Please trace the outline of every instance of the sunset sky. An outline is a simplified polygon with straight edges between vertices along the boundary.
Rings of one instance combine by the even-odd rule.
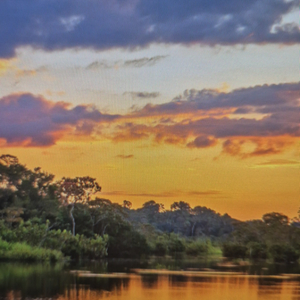
[[[291,217],[297,216],[300,203],[300,87],[299,67],[300,41],[299,18],[299,0],[209,0],[34,0],[30,1],[2,0],[0,5],[0,154],[15,154],[20,161],[31,168],[39,166],[59,177],[94,176],[102,187],[101,197],[120,203],[125,199],[130,200],[135,208],[150,200],[163,203],[167,209],[175,201],[187,201],[193,206],[202,205],[243,220],[259,218],[265,213],[274,211],[284,213]]]

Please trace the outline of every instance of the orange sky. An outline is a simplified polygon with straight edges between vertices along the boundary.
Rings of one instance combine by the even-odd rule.
[[[101,196],[120,203],[124,200],[130,200],[135,208],[150,200],[164,203],[167,209],[174,201],[187,201],[193,206],[201,205],[243,220],[257,218],[268,212],[281,212],[292,218],[298,215],[300,203],[300,117],[299,46],[299,2],[279,0],[277,6],[268,1],[242,1],[229,0],[225,6],[216,1],[149,1],[145,0],[103,1],[78,1],[78,6],[69,0],[63,2],[46,0],[37,6],[33,3],[22,6],[22,18],[19,1],[11,0],[0,3],[0,9],[3,13],[0,23],[0,154],[13,154],[30,168],[39,167],[56,175],[56,178],[88,175],[96,178],[102,187]]]
[[[102,192],[99,196],[121,203],[125,199],[130,200],[135,208],[140,206],[148,200],[164,203],[167,208],[175,201],[185,201],[194,206],[199,205],[211,208],[221,213],[227,213],[236,218],[244,219],[260,218],[264,213],[274,211],[285,213],[291,217],[297,216],[297,212],[299,208],[299,180],[300,176],[299,161],[293,160],[293,148],[279,159],[264,157],[243,159],[220,154],[220,146],[205,150],[178,148],[171,145],[153,145],[147,142],[113,143],[106,141],[100,142],[85,142],[81,143],[61,142],[50,148],[4,148],[4,152],[18,156],[21,162],[31,168],[39,166],[51,173],[55,174],[57,179],[63,176],[71,177],[88,175],[96,178],[102,187]]]

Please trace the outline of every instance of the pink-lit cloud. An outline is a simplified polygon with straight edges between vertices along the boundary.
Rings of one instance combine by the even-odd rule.
[[[66,133],[73,132],[77,133],[90,134],[96,125],[103,122],[110,122],[119,116],[102,114],[99,110],[91,106],[83,105],[72,107],[68,103],[62,102],[56,102],[49,101],[40,96],[35,96],[28,93],[26,94],[15,94],[4,97],[0,99],[0,139],[5,140],[5,145],[16,146],[51,146]]]

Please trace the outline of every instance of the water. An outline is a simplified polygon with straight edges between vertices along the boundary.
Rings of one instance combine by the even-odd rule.
[[[59,265],[54,266],[48,265],[37,265],[4,263],[0,264],[0,298],[9,300],[18,299],[34,299],[87,300],[101,299],[114,300],[120,299],[127,300],[176,300],[189,299],[214,300],[218,299],[231,300],[277,299],[288,300],[300,300],[300,277],[291,274],[287,276],[284,272],[299,271],[297,265],[288,266],[270,265],[245,266],[240,268],[235,268],[223,271],[222,266],[213,271],[206,268],[212,265],[216,266],[214,262],[156,261],[149,262],[111,261],[112,262],[96,263],[68,267]],[[165,267],[176,271],[164,270],[146,270],[153,267]],[[206,271],[198,272],[190,269],[191,266],[199,268],[204,267]],[[141,268],[141,271],[132,272],[132,268]],[[151,274],[142,274],[137,272],[147,272]],[[188,271],[179,271],[180,267]]]

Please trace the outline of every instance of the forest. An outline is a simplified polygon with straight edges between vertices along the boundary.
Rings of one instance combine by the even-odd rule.
[[[222,215],[204,206],[191,207],[186,201],[174,202],[168,209],[153,200],[145,202],[141,208],[133,209],[130,201],[124,200],[122,204],[113,203],[108,199],[101,198],[101,187],[95,179],[90,177],[63,178],[59,180],[54,180],[54,175],[37,168],[31,170],[19,162],[17,157],[7,154],[0,157],[0,260],[43,261],[55,261],[112,258],[138,258],[152,256],[166,256],[177,257],[217,255],[232,259],[267,259],[277,262],[286,263],[298,261],[300,253],[300,221],[296,218],[291,220],[283,214],[275,212],[267,213],[257,220],[243,221],[232,218],[227,214]]]

